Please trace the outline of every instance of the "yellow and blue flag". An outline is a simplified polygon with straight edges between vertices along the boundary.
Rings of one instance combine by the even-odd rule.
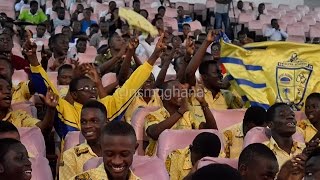
[[[243,47],[241,47],[221,41],[221,61],[226,68],[231,85],[235,88],[242,97],[243,100],[249,102],[253,106],[261,106],[267,109],[273,104],[277,102],[282,102],[290,104],[294,110],[301,110],[304,106],[305,99],[311,92],[320,92],[320,46],[311,44],[302,44],[286,42],[264,42],[248,44]]]

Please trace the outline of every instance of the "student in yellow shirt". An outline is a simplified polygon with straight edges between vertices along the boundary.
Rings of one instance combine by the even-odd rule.
[[[248,145],[246,148],[244,148],[240,155],[238,165],[238,169],[242,177],[242,180],[274,180],[279,170],[279,167],[276,156],[274,154],[268,147],[263,144],[257,143],[256,143]]]
[[[218,129],[214,118],[209,108],[208,109],[208,104],[205,100],[203,96],[197,96],[198,101],[201,103],[201,106],[204,113],[203,117],[199,118],[189,110],[189,105],[187,101],[187,88],[179,82],[175,80],[171,80],[164,83],[162,91],[163,102],[163,106],[158,110],[147,115],[145,123],[146,133],[150,139],[149,144],[146,150],[147,155],[151,156],[155,153],[156,147],[156,142],[163,131],[167,129]]]
[[[304,143],[298,142],[293,140],[292,135],[296,133],[296,124],[295,115],[292,109],[287,104],[283,103],[276,103],[269,108],[267,112],[267,118],[270,122],[269,126],[271,130],[272,135],[269,141],[263,143],[266,145],[272,150],[277,158],[279,166],[280,167],[287,161],[296,155],[300,154],[306,146]]]
[[[63,152],[61,160],[61,164],[59,170],[59,179],[69,179],[74,176],[83,172],[83,166],[85,162],[94,157],[101,157],[102,155],[100,144],[100,133],[101,129],[108,121],[106,117],[107,115],[107,111],[104,105],[97,101],[92,100],[87,102],[82,108],[80,120],[81,124],[81,132],[87,141]]]
[[[125,116],[125,118],[126,122],[131,123],[131,120],[132,116],[137,108],[144,107],[163,107],[162,102],[157,89],[155,89],[155,79],[153,75],[154,74],[151,74],[147,81],[144,84],[140,90],[138,94],[131,103],[126,111]]]
[[[243,141],[246,134],[249,130],[253,128],[258,126],[262,127],[266,127],[267,125],[266,111],[261,107],[256,106],[252,106],[246,110],[244,117],[243,122],[234,125],[224,130],[223,129],[224,146],[226,158],[238,158],[240,154],[243,147]]]
[[[166,163],[167,169],[169,173],[170,177],[170,180],[181,180],[188,175],[193,166],[196,165],[197,162],[204,157],[218,157],[220,153],[221,148],[221,144],[220,140],[218,136],[212,133],[207,132],[203,132],[196,136],[192,143],[193,144],[186,148],[173,151],[168,157]]]
[[[319,135],[318,131],[320,128],[320,94],[318,93],[312,93],[307,97],[305,107],[305,113],[308,119],[304,120],[298,121],[297,126],[298,126],[303,130],[305,141],[308,142],[313,139],[320,138],[320,133]]]
[[[56,95],[50,91],[47,92],[46,96],[41,96],[45,103],[48,107],[44,118],[43,121],[41,121],[32,117],[24,111],[20,110],[14,111],[11,110],[11,104],[12,98],[11,83],[10,83],[5,79],[1,77],[0,78],[0,119],[3,121],[7,121],[12,123],[13,124],[17,127],[31,127],[38,126],[44,134],[49,133],[50,133],[53,126],[53,123],[55,111],[55,107],[57,104],[57,95]]]
[[[28,158],[28,153],[26,149],[23,144],[19,141],[15,139],[11,139],[7,138],[5,139],[0,139],[0,168],[1,166],[0,173],[0,179],[3,180],[13,179],[16,180],[30,180],[32,176],[31,173],[32,172],[31,163]]]
[[[102,128],[100,142],[103,159],[103,163],[99,167],[82,173],[70,179],[75,180],[81,179],[86,180],[98,180],[105,179],[103,180],[114,179],[119,179],[136,180],[141,179],[135,175],[130,168],[132,164],[135,151],[138,146],[135,132],[132,126],[126,122],[118,121],[112,121]]]
[[[196,86],[196,80],[195,73],[199,67],[199,72],[201,76],[202,82],[205,88],[204,90],[205,98],[209,105],[209,109],[217,109],[219,110],[235,108],[240,108],[244,105],[241,99],[233,95],[230,91],[220,91],[227,88],[226,83],[223,82],[223,77],[221,73],[220,69],[216,61],[212,60],[212,55],[206,53],[207,48],[212,44],[216,37],[213,31],[209,31],[206,39],[201,46],[198,51],[197,51],[188,65],[185,72],[186,79],[190,86]],[[192,106],[198,106],[198,102],[193,97],[192,102]]]
[[[105,92],[100,77],[99,78],[96,73],[91,74],[90,78],[82,76],[72,80],[69,86],[69,90],[74,103],[69,103],[63,99],[59,98],[57,107],[56,105],[57,112],[55,119],[56,130],[60,137],[64,138],[69,131],[76,131],[80,129],[80,114],[82,105],[90,99],[96,99],[98,96],[98,91],[100,96],[100,102],[106,106],[108,113],[108,119],[112,120],[119,116],[129,105],[136,93],[151,74],[152,67],[162,52],[165,48],[163,41],[163,35],[162,35],[152,55],[147,62],[137,68],[123,86],[115,91],[113,95],[101,96],[101,93]],[[46,73],[37,60],[34,48],[33,47],[29,58],[31,65],[31,71],[33,72],[31,76],[40,74],[42,78],[33,80],[38,89],[38,93],[43,94],[47,91],[47,87],[52,85]],[[131,47],[127,52],[126,59],[131,60],[135,47]],[[86,69],[83,73],[89,73]],[[53,88],[54,92],[58,91]]]

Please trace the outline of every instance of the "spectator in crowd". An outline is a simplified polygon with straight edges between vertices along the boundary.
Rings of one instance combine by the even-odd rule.
[[[274,154],[268,147],[262,144],[258,143],[253,143],[255,144],[250,144],[250,145],[243,149],[240,155],[238,165],[238,169],[242,177],[242,180],[256,180],[261,179],[270,180],[274,180],[279,170],[279,167],[276,156]]]
[[[266,112],[262,107],[258,107],[252,106],[246,110],[243,120],[243,122],[234,125],[224,130],[223,131],[223,135],[225,143],[224,142],[225,148],[225,153],[227,158],[238,158],[241,152],[243,145],[243,141],[246,134],[249,130],[253,128],[258,126],[261,127],[266,127],[267,125],[267,121]]]
[[[15,139],[20,141],[20,135],[17,128],[11,123],[7,121],[0,121],[0,139],[10,138],[11,139]]]
[[[205,166],[199,169],[194,173],[187,179],[185,180],[209,180],[213,178],[218,180],[227,179],[237,180],[241,180],[241,176],[239,172],[235,169],[228,165],[224,164],[211,164],[207,166]]]
[[[69,85],[72,79],[73,75],[73,69],[72,65],[68,64],[63,64],[65,65],[60,66],[58,70],[57,81],[58,88],[60,86],[64,86],[59,88],[59,95],[62,97],[66,97],[67,94],[69,89]]]
[[[70,42],[75,42],[76,39],[81,37],[83,38],[87,38],[87,37],[86,33],[81,31],[81,21],[73,21],[72,24],[72,41]]]
[[[258,8],[256,14],[256,20],[260,20],[260,16],[263,15],[267,14],[265,11],[265,4],[264,3],[260,3],[258,6]]]
[[[20,21],[27,22],[32,24],[36,24],[45,23],[43,22],[47,21],[47,17],[42,10],[38,8],[39,6],[38,2],[36,1],[31,1],[30,4],[30,10],[28,9],[23,10],[20,14],[18,18]]]
[[[178,81],[172,80],[164,83],[162,87],[162,92],[167,92],[162,94],[163,107],[158,110],[154,112],[149,113],[146,117],[145,128],[146,126],[146,134],[150,137],[149,144],[146,150],[146,155],[152,156],[155,152],[156,145],[160,134],[167,129],[202,129],[206,128],[211,129],[217,129],[216,123],[214,118],[209,108],[207,103],[199,93],[197,97],[201,103],[202,109],[205,115],[201,117],[196,116],[189,110],[189,106],[187,102],[187,88]]]
[[[100,16],[100,22],[109,20],[110,18],[111,20],[112,13],[117,7],[117,5],[115,1],[110,1],[109,4],[109,9],[101,12],[100,13],[99,18]]]
[[[110,26],[109,25],[109,30],[110,34],[114,34],[112,33],[116,32],[117,29],[121,29],[123,24],[125,23],[120,19],[119,14],[119,10],[120,9],[116,8],[112,11],[111,12],[111,17],[108,21]]]
[[[83,14],[83,18],[84,19],[80,20],[81,24],[81,31],[82,33],[86,33],[86,30],[93,24],[97,24],[97,22],[92,20],[91,19],[92,9],[90,8],[86,8],[85,10],[84,8]]]
[[[82,13],[83,13],[84,9],[84,8],[83,4],[79,3],[78,5],[77,3],[77,6],[74,12],[72,13],[71,18],[73,21],[76,20],[78,20],[78,15]]]
[[[182,30],[183,34],[184,35],[180,36],[183,43],[185,41],[190,34],[191,30],[191,28],[190,24],[186,23],[187,24],[183,24],[183,32]]]
[[[107,111],[105,106],[101,103],[97,101],[88,101],[83,107],[81,111],[80,122],[81,120],[81,132],[87,141],[85,142],[65,151],[62,155],[63,160],[62,164],[59,169],[59,179],[69,179],[74,176],[83,172],[83,166],[87,160],[96,157],[102,157],[103,152],[101,151],[100,142],[100,135],[101,129],[107,122]]]
[[[308,142],[317,138],[320,138],[320,136],[318,132],[320,128],[320,94],[318,93],[312,93],[307,97],[305,105],[305,113],[307,118],[306,120],[302,120],[297,122],[297,126],[301,128],[303,130],[304,134],[304,138],[306,142]]]
[[[60,33],[53,36],[49,39],[49,47],[52,52],[52,57],[49,57],[43,58],[41,62],[45,69],[46,69],[49,71],[55,71],[62,65],[66,62],[69,48],[69,42],[68,37]]]
[[[19,13],[20,13],[21,9],[24,8],[30,8],[29,1],[30,0],[20,0],[20,2],[16,3],[15,6],[15,11]]]
[[[89,39],[95,34],[99,32],[99,25],[97,24],[92,24],[89,28],[89,32],[87,34],[89,33],[88,37]]]
[[[215,21],[215,29],[222,29],[222,22],[224,25],[226,34],[229,35],[230,22],[229,17],[229,12],[230,4],[232,0],[216,0],[217,5],[216,3]]]
[[[253,41],[254,40],[248,37],[247,36],[246,32],[243,30],[242,32],[241,30],[238,34],[238,39],[234,41],[234,45],[235,44],[239,46],[243,46],[247,44],[255,42]]]
[[[237,4],[237,9],[242,13],[246,13],[246,11],[247,10],[243,9],[244,8],[244,4],[242,0],[239,0]],[[251,1],[249,4],[250,8],[251,6],[252,12],[254,9],[253,4]]]
[[[265,36],[269,39],[267,40],[274,41],[280,41],[284,40],[288,38],[288,34],[285,31],[281,30],[277,19],[272,19],[271,22],[271,27],[268,27],[265,31],[264,36]]]
[[[307,180],[319,179],[320,177],[319,161],[320,159],[320,149],[319,147],[314,150],[305,162],[305,169],[302,169],[302,174],[304,175],[304,179]],[[300,179],[302,180],[302,178]]]
[[[90,45],[93,46],[97,49],[98,49],[101,41],[106,40],[104,41],[108,40],[109,36],[109,23],[105,21],[101,21],[103,22],[100,22],[99,26],[100,30],[100,32],[93,35],[92,36],[90,40]]]
[[[1,169],[0,174],[0,179],[7,179],[26,180],[30,180],[32,176],[31,173],[32,172],[31,163],[28,158],[28,153],[24,145],[19,141],[15,139],[11,139],[5,138],[7,139],[0,139],[0,165]]]
[[[158,9],[158,14],[163,18],[164,17],[166,12],[166,8],[164,6],[160,6]]]
[[[45,14],[48,15],[49,18],[47,19],[50,19],[50,16],[51,18],[53,13],[58,13],[58,8],[62,7],[61,4],[61,0],[52,0],[52,7],[46,9],[46,10]]]
[[[152,25],[156,27],[159,33],[164,32],[164,23],[162,18],[156,18],[152,20]]]
[[[41,38],[39,39],[43,38],[48,39],[50,38],[50,35],[47,33],[46,32],[47,30],[46,25],[41,23],[42,24],[38,24],[36,30],[36,34],[33,35],[33,38],[36,39]]]
[[[271,136],[270,140],[263,143],[266,145],[273,151],[277,158],[278,163],[280,168],[286,161],[291,159],[292,157],[301,153],[306,146],[304,143],[296,141],[292,138],[292,135],[295,134],[297,129],[296,124],[295,115],[291,108],[287,104],[283,103],[276,103],[270,107],[267,111],[267,119],[270,121],[269,126],[271,130]]]
[[[51,20],[52,27],[55,29],[56,28],[59,26],[70,26],[70,20],[65,18],[65,8],[61,7],[58,7],[56,11],[57,13],[57,18]]]
[[[167,169],[170,175],[170,179],[173,180],[178,180],[182,179],[188,175],[193,167],[193,166],[197,166],[197,162],[201,159],[205,157],[218,157],[220,153],[221,147],[221,145],[220,140],[218,136],[212,133],[207,132],[203,132],[198,135],[195,138],[190,146],[186,148],[173,151],[168,157],[166,161],[167,163]]]
[[[133,160],[133,156],[138,145],[135,132],[132,126],[125,122],[112,121],[107,125],[103,127],[101,134],[101,141],[100,139],[101,150],[103,158],[103,162],[98,168],[90,170],[79,175],[74,178],[75,180],[78,179],[84,175],[91,179],[125,179],[136,180],[140,179],[134,174],[130,168],[132,164]]]
[[[133,3],[133,10],[138,13],[140,13],[140,1],[138,0],[134,0]]]
[[[183,30],[183,24],[190,22],[192,22],[192,18],[189,16],[185,16],[184,8],[181,6],[180,5],[177,9],[178,17],[177,15],[178,26],[179,32],[182,32]]]
[[[144,17],[144,18],[148,20],[149,14],[147,10],[143,9],[141,9],[139,13],[140,13],[140,15]]]
[[[11,62],[12,65],[14,70],[25,70],[26,72],[30,72],[30,69],[28,61],[19,56],[16,55],[12,53],[12,50],[14,46],[13,39],[12,35],[5,31],[5,29],[1,29],[3,30],[0,30],[0,57],[1,59],[5,59]]]

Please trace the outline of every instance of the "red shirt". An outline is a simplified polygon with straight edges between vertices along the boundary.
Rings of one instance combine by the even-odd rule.
[[[23,69],[25,72],[29,74],[30,72],[31,74],[29,62],[26,60],[18,56],[14,55],[12,55],[11,59],[11,63],[14,69],[15,70],[19,70]]]

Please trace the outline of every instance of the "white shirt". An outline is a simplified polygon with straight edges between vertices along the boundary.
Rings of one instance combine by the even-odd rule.
[[[222,13],[220,14],[224,13],[228,13],[229,9],[229,4],[224,4],[216,3],[216,8],[215,9],[216,13]]]
[[[274,29],[276,28],[268,27],[265,32],[264,35],[264,36],[268,37],[268,40],[273,41],[281,41],[283,38],[286,39],[288,38],[288,34],[280,29],[278,30]]]
[[[20,2],[15,4],[15,11],[19,11],[23,8],[21,7],[26,7],[26,8],[31,6],[28,4],[24,4],[24,1],[22,0]]]

